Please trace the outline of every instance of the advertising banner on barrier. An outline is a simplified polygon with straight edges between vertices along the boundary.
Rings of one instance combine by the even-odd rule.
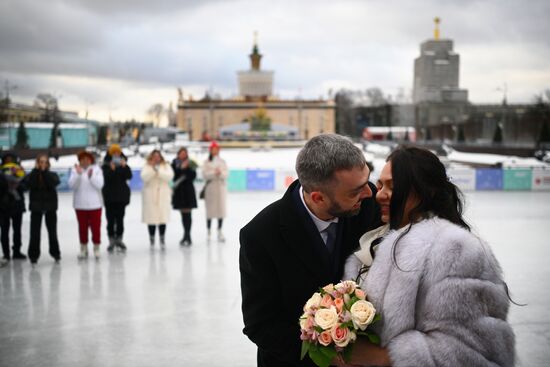
[[[247,191],[247,174],[246,170],[230,170],[228,178],[227,189],[230,191]]]
[[[68,185],[68,182],[70,174],[70,169],[54,169],[53,171],[58,174],[60,181],[60,183],[57,187],[57,191],[61,192],[65,192],[70,191],[70,189]]]
[[[550,170],[536,169],[535,168],[532,172],[532,190],[550,190]]]
[[[532,169],[507,169],[503,171],[503,186],[504,190],[531,190],[532,182]]]
[[[447,170],[447,174],[451,181],[463,191],[474,191],[476,188],[476,173],[475,169],[467,168],[451,168]]]
[[[276,173],[275,191],[285,191],[290,185],[293,182],[297,179],[297,176],[295,171],[287,170],[278,170]]]
[[[476,169],[476,190],[502,190],[503,186],[503,172],[501,169],[483,168],[481,169]]]
[[[274,190],[275,180],[275,170],[247,170],[247,190],[264,190],[266,191],[270,190]]]
[[[141,178],[141,170],[132,170],[132,177],[128,184],[129,184],[130,189],[133,191],[141,191],[143,187],[143,182]]]

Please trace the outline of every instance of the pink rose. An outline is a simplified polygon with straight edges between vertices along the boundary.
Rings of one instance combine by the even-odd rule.
[[[327,330],[325,331],[324,331],[320,334],[318,339],[320,344],[321,344],[324,346],[328,346],[332,341],[331,331]]]
[[[360,300],[364,300],[366,299],[366,295],[364,291],[358,288],[355,291],[356,298],[357,296]]]
[[[338,313],[341,313],[344,305],[344,302],[342,298],[337,298],[333,301]]]
[[[352,339],[352,337],[354,341],[354,338],[355,334],[351,332],[348,328],[344,327],[341,327],[341,324],[337,324],[336,326],[331,329],[331,333],[332,339],[333,339],[336,346],[342,347],[342,348],[347,346]]]
[[[334,303],[332,298],[329,294],[325,294],[322,299],[320,303],[320,306],[325,308],[329,308],[332,306],[334,306]]]

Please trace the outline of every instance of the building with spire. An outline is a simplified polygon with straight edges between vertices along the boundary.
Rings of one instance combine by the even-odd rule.
[[[436,17],[434,21],[435,25],[433,39],[429,39],[423,42],[420,47],[420,56],[414,60],[414,71],[413,102],[416,106],[416,117],[417,131],[421,138],[451,139],[465,122],[467,117],[468,91],[459,87],[459,78],[460,56],[453,50],[453,40],[440,38],[440,18]]]
[[[330,133],[335,131],[335,105],[332,99],[305,100],[300,98],[292,99],[280,99],[274,94],[273,89],[274,72],[261,69],[262,54],[259,49],[256,33],[250,57],[250,69],[237,72],[238,90],[238,97],[223,99],[207,94],[201,100],[195,100],[190,96],[185,96],[182,90],[178,89],[177,127],[182,130],[188,132],[191,140],[206,140],[210,139],[229,140],[305,140],[322,133]]]

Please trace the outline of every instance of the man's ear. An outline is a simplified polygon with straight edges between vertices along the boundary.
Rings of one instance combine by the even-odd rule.
[[[323,193],[320,191],[312,191],[310,194],[311,199],[315,204],[319,204],[324,203],[325,199]]]

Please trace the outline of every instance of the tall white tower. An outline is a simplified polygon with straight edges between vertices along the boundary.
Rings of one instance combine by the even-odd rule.
[[[261,100],[265,101],[268,97],[272,96],[273,82],[273,71],[262,71],[260,67],[260,63],[262,56],[259,52],[257,41],[257,32],[255,32],[254,39],[254,43],[252,52],[249,56],[251,61],[251,66],[249,70],[245,71],[238,71],[239,95],[250,101],[255,100]]]

